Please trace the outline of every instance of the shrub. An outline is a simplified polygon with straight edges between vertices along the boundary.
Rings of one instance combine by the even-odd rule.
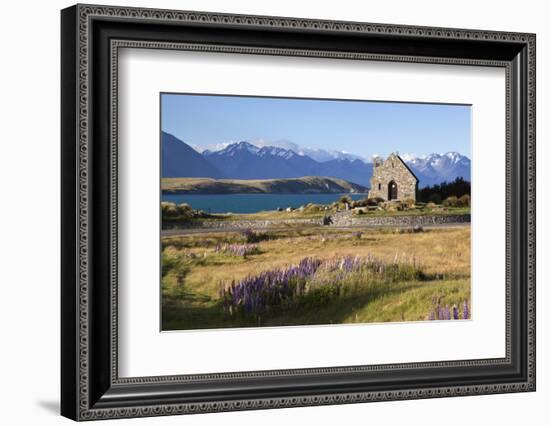
[[[442,204],[446,207],[469,207],[470,205],[470,196],[466,194],[459,198],[455,196],[451,196],[446,199]]]
[[[457,207],[459,206],[459,202],[457,197],[455,196],[450,196],[443,201],[443,205],[446,207]]]
[[[349,195],[343,195],[338,199],[338,203],[344,204],[346,203],[349,205],[351,205],[353,201]]]
[[[436,204],[432,202],[428,202],[425,207],[426,209],[431,210],[438,207],[437,206]]]
[[[178,215],[178,211],[175,203],[167,202],[161,202],[161,208],[162,216],[165,217],[177,217]]]
[[[405,206],[410,209],[415,207],[415,200],[411,199],[413,198],[407,198],[409,199],[405,199],[404,202]]]
[[[305,206],[304,206],[303,210],[304,212],[313,213],[320,212],[324,211],[324,206],[310,203]]]
[[[397,228],[392,232],[395,234],[402,234],[419,233],[424,232],[424,228],[423,227],[419,225],[415,225],[415,226],[408,228]]]
[[[171,202],[161,202],[161,213],[163,219],[169,219],[173,221],[179,221],[177,220],[185,221],[194,218],[206,218],[211,217],[210,215],[201,210],[194,210],[189,204],[185,203],[180,204],[176,206],[176,204]]]
[[[376,206],[385,201],[381,198],[379,197],[376,197],[372,198],[368,198],[364,199],[366,206],[368,206],[372,207]]]
[[[245,239],[247,243],[257,243],[261,241],[269,239],[269,234],[265,232],[256,232],[249,228],[243,230],[242,233],[241,233]]]
[[[384,210],[389,211],[401,211],[405,209],[406,205],[406,204],[401,201],[395,200],[391,200],[393,201],[388,201],[381,203],[381,206]]]
[[[470,207],[470,195],[466,194],[459,198],[459,204],[464,207]]]
[[[180,216],[188,217],[192,217],[193,215],[193,211],[192,207],[188,204],[186,203],[182,203],[177,206],[177,210]]]

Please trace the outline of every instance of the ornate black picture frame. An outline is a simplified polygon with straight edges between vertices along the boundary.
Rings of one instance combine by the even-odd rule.
[[[62,84],[62,146],[62,267],[61,300],[62,339],[61,414],[75,420],[84,420],[255,409],[529,391],[535,391],[535,34],[299,19],[85,5],[76,5],[61,12]],[[506,70],[507,146],[506,183],[507,208],[506,231],[506,357],[495,359],[364,366],[329,366],[325,368],[153,377],[119,378],[117,362],[117,127],[117,52],[120,47],[191,50],[351,59],[501,67]]]

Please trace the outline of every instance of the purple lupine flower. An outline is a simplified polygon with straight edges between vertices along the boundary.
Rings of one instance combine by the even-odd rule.
[[[249,241],[255,238],[256,235],[254,231],[250,228],[247,228],[242,231],[242,235],[246,238],[247,241]]]
[[[458,305],[453,305],[451,309],[448,305],[442,306],[440,302],[441,298],[438,299],[434,296],[432,299],[432,303],[438,303],[435,307],[428,315],[428,320],[434,320],[432,319],[443,320],[460,320],[460,313]],[[470,311],[468,301],[464,301],[462,305],[463,309],[462,314],[462,319],[469,319],[470,315]]]
[[[439,303],[436,308],[437,310],[437,318],[438,320],[442,320],[446,318],[445,317],[444,311],[441,305]]]
[[[463,308],[463,319],[468,319],[470,318],[469,311],[468,301],[464,301]]]
[[[455,304],[452,309],[453,314],[453,318],[454,320],[458,320],[459,318],[459,314],[458,309]]]
[[[238,281],[234,281],[229,285],[225,284],[219,295],[223,298],[225,312],[233,313],[240,310],[250,314],[259,315],[272,307],[287,301],[291,302],[307,294],[310,289],[323,285],[329,285],[334,286],[334,293],[337,297],[340,293],[340,286],[334,283],[336,278],[342,279],[349,273],[357,272],[365,268],[375,273],[384,274],[386,270],[386,263],[371,256],[363,257],[347,255],[323,261],[317,258],[311,257],[303,258],[298,264],[287,267],[262,272],[256,275],[249,275]],[[258,248],[253,244],[233,245],[222,246],[216,250],[229,252],[242,256]],[[328,281],[319,281],[314,278],[321,265],[324,271],[338,274]],[[444,319],[445,314],[442,307],[438,305],[438,311],[433,313],[434,318]],[[400,266],[392,264],[392,271]]]
[[[218,253],[224,253],[231,254],[236,256],[245,257],[248,255],[252,254],[258,250],[258,246],[255,244],[229,244],[219,245],[219,244],[215,247],[214,251]]]
[[[302,294],[305,288],[305,284],[296,281],[308,277],[315,273],[321,263],[320,259],[311,258],[304,258],[298,265],[280,270],[274,270],[263,272],[256,276],[249,276],[236,283],[234,281],[231,287],[231,304],[236,307],[241,306],[245,312],[257,314],[264,312],[270,304],[276,304],[283,300],[290,299],[296,294]],[[293,280],[297,285],[293,289],[289,284]]]

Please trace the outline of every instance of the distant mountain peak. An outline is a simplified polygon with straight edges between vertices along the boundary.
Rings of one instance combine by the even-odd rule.
[[[210,151],[208,150],[203,152],[203,155],[223,155],[234,156],[238,152],[249,152],[256,155],[259,150],[258,147],[246,141],[241,141],[239,142],[233,143],[227,146],[220,150],[216,151]]]
[[[166,132],[161,132],[161,153],[162,177],[201,177],[224,178],[223,173],[210,163],[206,158],[184,142],[172,135]]]
[[[277,156],[282,158],[289,159],[295,156],[300,155],[289,149],[279,148],[281,147],[265,146],[267,147],[263,147],[258,151],[258,155],[263,156],[269,156],[267,155]]]
[[[405,160],[408,166],[412,169],[419,179],[422,186],[431,185],[445,181],[452,181],[458,177],[462,177],[467,180],[470,180],[471,166],[471,162],[469,158],[457,152],[452,151],[443,154],[433,153],[426,156],[418,157],[410,156],[408,160]]]
[[[229,149],[232,148],[238,150],[245,150],[256,153],[259,150],[258,147],[246,141],[241,141],[237,143],[232,145],[230,145],[225,149]]]

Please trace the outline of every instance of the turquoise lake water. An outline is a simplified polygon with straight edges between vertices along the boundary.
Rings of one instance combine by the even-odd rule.
[[[275,210],[279,207],[285,209],[289,207],[297,208],[308,203],[321,204],[329,204],[337,200],[343,195],[348,195],[354,200],[358,200],[364,198],[367,194],[162,194],[162,201],[173,202],[177,204],[188,203],[195,209],[203,210],[210,213],[253,213],[261,211]]]

